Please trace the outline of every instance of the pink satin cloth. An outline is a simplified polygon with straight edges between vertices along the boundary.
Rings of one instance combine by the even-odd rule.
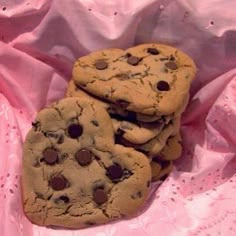
[[[5,1],[1,0],[0,5],[0,188],[0,236],[118,236],[122,235],[135,236],[232,236],[236,235],[236,83],[236,0],[230,0],[139,0],[70,0],[66,1],[48,0],[25,0]],[[71,74],[73,63],[79,56],[98,49],[111,47],[124,48],[147,42],[158,42],[170,44],[181,49],[190,55],[196,62],[198,69],[197,77],[191,87],[191,100],[182,120],[182,129],[184,148],[183,155],[175,164],[174,171],[158,189],[154,183],[152,192],[143,212],[135,218],[81,230],[73,230],[46,228],[31,224],[25,217],[22,210],[20,185],[22,161],[22,144],[36,114],[40,109],[54,101],[63,97]]]

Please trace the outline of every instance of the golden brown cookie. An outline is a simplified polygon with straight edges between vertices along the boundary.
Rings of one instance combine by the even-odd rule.
[[[75,62],[73,70],[73,78],[76,84],[84,90],[114,105],[121,107],[126,110],[147,115],[170,115],[180,109],[189,92],[190,85],[195,76],[196,68],[194,63],[191,58],[181,51],[175,48],[166,45],[158,44],[143,44],[124,51],[119,49],[107,49],[95,52],[80,58]]]
[[[32,128],[27,135],[24,145],[22,186],[24,211],[29,220],[38,225],[51,226],[61,226],[71,228],[79,228],[106,223],[116,219],[133,216],[139,211],[146,199],[149,192],[151,173],[149,161],[145,155],[133,149],[114,144],[114,133],[110,117],[104,108],[87,99],[75,98],[65,98],[39,112]]]
[[[164,161],[154,160],[149,164],[151,164],[152,176],[152,182],[154,182],[160,180],[165,180],[171,172],[173,168],[173,162],[171,161]]]

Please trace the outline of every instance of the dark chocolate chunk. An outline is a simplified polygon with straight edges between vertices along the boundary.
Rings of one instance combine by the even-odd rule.
[[[104,189],[102,189],[98,188],[97,190],[96,188],[93,194],[93,198],[96,203],[100,205],[101,204],[105,203],[108,199],[107,193],[106,193]]]
[[[165,66],[169,69],[174,70],[178,69],[178,68],[177,64],[173,61],[168,61],[170,62],[165,63]]]
[[[101,70],[103,70],[107,68],[108,66],[107,62],[100,60],[101,61],[97,61],[95,64],[96,69]]]
[[[157,85],[157,89],[160,91],[168,91],[170,88],[169,84],[168,83],[168,82],[161,80],[162,81],[158,81]]]
[[[150,179],[147,183],[147,187],[150,187],[151,180],[150,182]]]
[[[120,165],[116,164],[112,165],[107,168],[107,173],[108,177],[112,180],[116,180],[121,178],[123,175],[123,170]]]
[[[128,63],[129,64],[134,66],[138,65],[138,64],[140,60],[140,58],[134,56],[130,56],[127,61]]]
[[[149,48],[148,47],[147,52],[153,55],[158,55],[160,52],[155,48]]]
[[[64,176],[60,175],[55,175],[57,176],[53,176],[50,181],[50,185],[53,189],[59,191],[57,190],[61,190],[65,188],[67,183],[67,181]]]
[[[82,135],[83,131],[83,129],[81,125],[77,124],[71,124],[68,128],[68,133],[71,138],[75,139]]]
[[[79,150],[75,155],[75,157],[77,161],[81,166],[85,166],[90,164],[92,161],[92,155],[90,151],[85,149],[81,149],[83,150]]]
[[[51,148],[47,148],[43,153],[43,159],[47,164],[52,165],[56,163],[58,159],[58,152],[55,150]]]

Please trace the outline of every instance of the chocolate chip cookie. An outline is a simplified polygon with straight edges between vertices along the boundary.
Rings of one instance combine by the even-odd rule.
[[[143,118],[140,114],[136,114],[136,117],[133,116],[126,111],[119,109],[115,109],[108,103],[104,102],[80,89],[76,85],[72,79],[69,83],[67,91],[66,96],[81,97],[81,98],[85,97],[93,101],[98,103],[104,107],[110,114],[112,121],[114,129],[116,135],[119,135],[126,140],[134,144],[143,144],[147,142],[151,139],[155,137],[161,132],[165,125],[166,125],[174,118],[171,116],[164,116],[153,118],[154,121],[151,122],[151,119],[147,120],[150,122],[143,122],[138,120]],[[185,109],[188,99],[188,95],[180,110],[175,112],[176,116],[181,114]],[[143,115],[146,116],[148,115]]]
[[[160,160],[167,160],[171,161],[175,160],[179,158],[182,152],[182,141],[180,133],[178,133],[174,136],[171,136],[167,139],[166,144],[162,150],[161,150],[157,156],[154,156]]]
[[[142,206],[148,195],[151,177],[151,171],[149,161],[145,155],[133,149],[114,144],[114,133],[110,117],[104,108],[91,100],[79,98],[66,98],[39,112],[35,120],[32,124],[32,128],[27,135],[23,151],[23,171],[22,180],[24,213],[33,223],[46,226],[61,226],[71,228],[79,228],[101,224],[120,218],[134,216]]]
[[[125,110],[122,106],[118,106],[117,104],[109,103],[103,99],[87,92],[75,84],[74,80],[72,79],[71,79],[68,84],[67,90],[65,96],[68,97],[79,97],[83,98],[83,97],[96,101],[107,110],[111,117],[118,120],[123,119],[132,122],[138,121],[150,123],[153,122],[163,120],[169,121],[171,119],[175,116],[177,116],[182,113],[182,109],[183,111],[185,107],[185,103],[189,100],[187,98],[185,102],[179,111],[177,111],[173,114],[164,116],[154,116],[146,115],[141,113],[137,113]]]
[[[166,125],[164,121],[162,120],[151,123],[137,122],[136,123],[130,122],[123,120],[112,119],[113,127],[116,135],[121,137],[129,142],[133,143],[134,144],[142,144],[146,143],[153,138],[160,134]]]
[[[180,117],[176,117],[178,118],[173,119],[169,124],[165,126],[163,130],[156,136],[147,142],[143,144],[138,144],[132,143],[126,140],[120,135],[116,135],[116,143],[121,144],[127,147],[132,147],[135,149],[144,153],[150,158],[152,158],[159,154],[161,150],[165,147],[167,141],[171,136],[175,136],[179,131],[180,125]]]
[[[173,162],[171,161],[163,161],[165,160],[159,161],[161,160],[157,159],[154,158],[150,164],[151,164],[152,174],[152,182],[159,181],[157,180],[162,180],[162,181],[166,179],[171,172],[173,168]]]
[[[173,166],[173,162],[171,161],[178,159],[180,156],[182,152],[181,137],[180,133],[179,133],[174,136],[169,137],[167,140],[166,144],[163,149],[159,152],[159,154],[152,158],[151,164],[152,174],[152,181],[163,180],[167,177],[172,170]]]
[[[169,115],[179,110],[188,94],[191,83],[195,76],[196,68],[194,63],[191,58],[181,51],[175,48],[166,45],[156,44],[144,44],[129,49],[125,51],[117,49],[110,49],[94,52],[86,56],[80,58],[75,62],[73,70],[73,78],[76,84],[84,90],[116,106],[122,107],[125,110],[152,116]]]

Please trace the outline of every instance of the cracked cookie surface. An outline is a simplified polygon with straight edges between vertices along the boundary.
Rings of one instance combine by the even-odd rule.
[[[76,85],[72,79],[69,83],[67,91],[66,96],[70,97],[70,96],[74,97],[87,98],[95,102],[104,107],[109,113],[112,119],[113,126],[115,134],[120,136],[129,142],[136,144],[143,144],[147,142],[157,136],[164,128],[170,122],[175,118],[171,116],[152,117],[152,118],[147,116],[148,115],[141,116],[141,114],[136,114],[135,118],[130,116],[126,110],[126,112],[119,109],[114,110],[108,103],[104,102],[80,89]],[[180,110],[175,112],[174,116],[179,116],[185,110],[188,100],[188,95]],[[148,117],[150,122],[146,122],[138,121],[144,119],[145,121]]]
[[[151,171],[149,161],[145,155],[130,148],[127,148],[120,145],[114,144],[114,133],[110,117],[102,107],[86,99],[70,98],[66,98],[39,112],[37,116],[32,128],[27,135],[23,151],[23,171],[22,182],[24,211],[26,215],[33,223],[46,226],[60,226],[72,228],[79,228],[106,223],[113,220],[125,217],[129,217],[135,215],[142,206],[148,195],[151,177]]]
[[[76,84],[84,90],[101,98],[110,103],[121,105],[126,110],[149,115],[166,115],[171,114],[180,109],[189,91],[190,85],[195,76],[196,68],[194,63],[191,58],[181,51],[175,48],[166,45],[158,44],[144,44],[129,49],[125,51],[117,49],[110,49],[94,52],[86,56],[80,58],[75,62],[73,70],[73,78]]]
[[[118,117],[121,118],[125,119],[125,120],[134,122],[137,121],[151,123],[155,121],[162,120],[163,118],[162,116],[158,116],[146,115],[141,113],[137,113],[129,111],[126,110],[117,104],[108,103],[108,102],[101,98],[91,94],[81,88],[75,84],[75,80],[71,79],[68,84],[67,90],[65,96],[68,97],[72,97],[87,98],[98,103],[105,109],[106,109],[109,114],[114,118]],[[164,118],[168,120],[173,118],[174,116],[178,116],[182,111],[182,109],[185,105],[184,103],[180,110],[170,115],[166,115]],[[186,101],[187,103],[187,98]]]

